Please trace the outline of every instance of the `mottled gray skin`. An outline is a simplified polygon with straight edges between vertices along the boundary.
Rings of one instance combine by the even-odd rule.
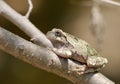
[[[108,62],[107,59],[100,56],[99,55],[95,49],[91,47],[88,43],[83,40],[80,39],[72,35],[62,31],[61,29],[54,29],[56,28],[52,29],[51,31],[48,31],[46,35],[50,41],[51,41],[54,46],[54,48],[52,49],[57,55],[65,58],[69,58],[77,61],[87,65],[88,67],[93,68],[100,68],[102,67]]]

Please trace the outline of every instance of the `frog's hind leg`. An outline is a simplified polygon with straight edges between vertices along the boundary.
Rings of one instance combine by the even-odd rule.
[[[89,56],[87,60],[87,63],[88,67],[92,67],[97,68],[104,67],[106,63],[108,63],[107,59],[102,57],[97,56],[99,57],[95,56]]]

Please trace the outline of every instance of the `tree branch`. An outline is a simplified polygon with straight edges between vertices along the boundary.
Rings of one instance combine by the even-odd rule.
[[[26,17],[21,15],[11,8],[8,4],[1,0],[0,1],[0,14],[9,20],[17,26],[30,37],[32,38],[30,39],[36,43],[36,44],[41,45],[48,47],[52,47],[52,44],[51,43],[42,32],[35,27]]]
[[[116,84],[110,80],[102,74],[100,73],[94,73],[96,74],[91,73],[89,74],[84,75],[83,80],[84,81],[83,84]]]
[[[0,49],[8,53],[21,60],[33,65],[34,66],[41,69],[45,70],[49,72],[51,72],[65,78],[76,84],[80,83],[82,80],[87,84],[114,84],[113,82],[108,79],[104,76],[99,73],[93,73],[84,75],[80,75],[80,73],[81,69],[85,69],[85,66],[79,63],[73,61],[69,59],[66,59],[60,58],[55,54],[51,51],[49,49],[38,46],[30,42],[25,40],[18,36],[13,34],[6,30],[0,27]]]

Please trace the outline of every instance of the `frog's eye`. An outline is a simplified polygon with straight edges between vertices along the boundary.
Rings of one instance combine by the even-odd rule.
[[[60,37],[62,36],[61,33],[62,32],[56,31],[55,34],[55,36]]]

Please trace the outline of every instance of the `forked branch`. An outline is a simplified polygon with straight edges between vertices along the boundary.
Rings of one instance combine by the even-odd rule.
[[[29,21],[27,17],[26,19],[26,17],[21,15],[21,14],[18,13],[13,9],[6,3],[2,0],[0,0],[0,14],[4,17],[9,20],[24,32],[30,37],[32,41],[39,45],[45,46],[48,47],[52,47],[52,44],[51,43],[46,37],[39,29],[38,31],[38,28]]]

